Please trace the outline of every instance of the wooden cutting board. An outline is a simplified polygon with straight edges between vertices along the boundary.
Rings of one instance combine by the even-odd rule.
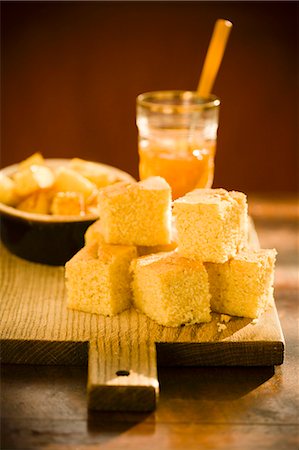
[[[157,364],[176,366],[221,365],[277,365],[283,363],[284,341],[274,301],[272,299],[269,306],[257,323],[249,319],[233,317],[226,325],[225,330],[219,331],[220,315],[214,314],[211,323],[174,328],[161,326],[133,309],[111,318],[75,311],[67,310],[63,267],[53,267],[28,262],[12,255],[1,245],[1,279],[0,284],[1,306],[0,315],[1,359],[3,363],[46,364],[88,364],[88,407],[92,409],[110,410],[147,411],[155,408],[159,393],[159,385],[157,375]]]

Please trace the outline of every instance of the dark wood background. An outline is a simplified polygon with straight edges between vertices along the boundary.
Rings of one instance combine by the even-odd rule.
[[[297,56],[298,6],[297,2],[88,2],[1,2],[2,38],[2,101],[1,167],[16,162],[36,151],[41,151],[47,157],[79,157],[100,161],[120,167],[138,176],[137,133],[135,122],[135,98],[141,92],[159,89],[196,89],[198,79],[216,18],[230,19],[234,25],[225,56],[214,90],[222,102],[216,168],[215,185],[247,191],[295,191],[297,187],[297,139],[298,135]]]

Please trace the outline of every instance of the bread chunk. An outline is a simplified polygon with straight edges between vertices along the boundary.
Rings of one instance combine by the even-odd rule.
[[[15,191],[15,182],[10,178],[2,173],[0,173],[0,202],[6,204],[6,205],[15,206],[17,203],[19,199]]]
[[[209,276],[210,289],[211,295],[211,309],[219,313],[251,318],[258,318],[265,308],[273,294],[274,268],[276,253],[276,249],[262,249],[258,250],[243,250],[236,256],[223,264],[213,263],[205,263]]]
[[[23,211],[32,213],[43,214],[49,214],[50,209],[51,197],[51,190],[43,189],[35,192],[25,198],[20,202],[16,206],[17,209]]]
[[[105,242],[102,231],[101,220],[98,220],[91,225],[90,225],[86,231],[85,236],[85,245],[89,245],[96,242]],[[177,243],[173,238],[170,244],[151,246],[137,246],[137,252],[138,256],[142,256],[160,252],[168,252],[173,250],[177,247]],[[172,235],[173,237],[175,233],[173,229]]]
[[[90,202],[97,194],[97,190],[95,185],[90,181],[79,173],[67,167],[60,166],[56,171],[55,188],[57,192],[75,192],[83,194],[84,198],[86,202]]]
[[[176,219],[176,224],[178,235],[178,248],[180,253],[184,256],[203,261],[223,263],[238,253],[246,244],[248,237],[248,226],[247,203],[245,194],[233,191],[229,192],[223,189],[197,189],[187,194],[183,197],[178,199],[174,202],[174,212]]]
[[[136,248],[131,246],[122,246],[102,244],[96,243],[92,245],[83,247],[71,260],[66,263],[67,306],[72,309],[110,316],[114,315],[123,311],[131,306],[131,292],[130,288],[131,276],[129,272],[129,267],[132,259],[137,257]]]
[[[85,215],[85,206],[84,195],[79,192],[59,192],[54,195],[51,205],[51,213],[58,215]]]
[[[186,259],[175,252],[168,253],[160,253],[138,258],[132,261],[131,268],[133,275],[132,285],[134,306],[149,317],[162,325],[175,327],[184,324],[192,324],[202,322],[208,322],[211,320],[210,309],[210,296],[208,282],[208,275],[204,265],[200,262]]]
[[[103,234],[105,242],[112,244],[134,245],[141,246],[153,246],[170,244],[171,240],[171,189],[165,180],[160,177],[151,177],[137,183],[128,183],[122,182],[102,189],[99,193],[99,213],[101,220]]]
[[[47,189],[52,187],[54,182],[54,175],[51,169],[43,165],[30,165],[30,167],[25,168],[13,174],[12,177],[15,183],[15,191],[17,195],[21,197],[25,197],[31,194],[40,189]]]
[[[36,152],[18,164],[18,170],[23,170],[23,169],[31,167],[33,165],[45,165],[45,161],[44,158],[40,152]]]
[[[79,158],[73,158],[70,162],[70,168],[74,170],[82,175],[97,186],[97,188],[101,188],[115,183],[124,179],[130,181],[134,179],[128,174],[122,172],[114,168],[100,163],[89,161],[84,160]]]

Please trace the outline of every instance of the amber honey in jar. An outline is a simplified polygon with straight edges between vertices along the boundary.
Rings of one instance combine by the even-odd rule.
[[[160,91],[141,94],[137,99],[137,116],[139,159],[139,175],[141,180],[151,176],[159,175],[166,179],[172,189],[173,199],[177,198],[197,187],[206,188],[212,186],[214,173],[214,158],[215,154],[218,124],[218,117],[220,101],[217,97],[213,96],[202,98],[196,92],[184,91]]]

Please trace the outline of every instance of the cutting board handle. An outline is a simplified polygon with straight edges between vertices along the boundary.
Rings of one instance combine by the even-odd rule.
[[[128,339],[127,341],[115,340],[108,341],[102,340],[90,341],[88,368],[88,382],[87,386],[88,400],[88,408],[105,411],[151,411],[155,409],[159,393],[159,385],[157,375],[156,350],[154,343],[144,342],[135,342]]]

